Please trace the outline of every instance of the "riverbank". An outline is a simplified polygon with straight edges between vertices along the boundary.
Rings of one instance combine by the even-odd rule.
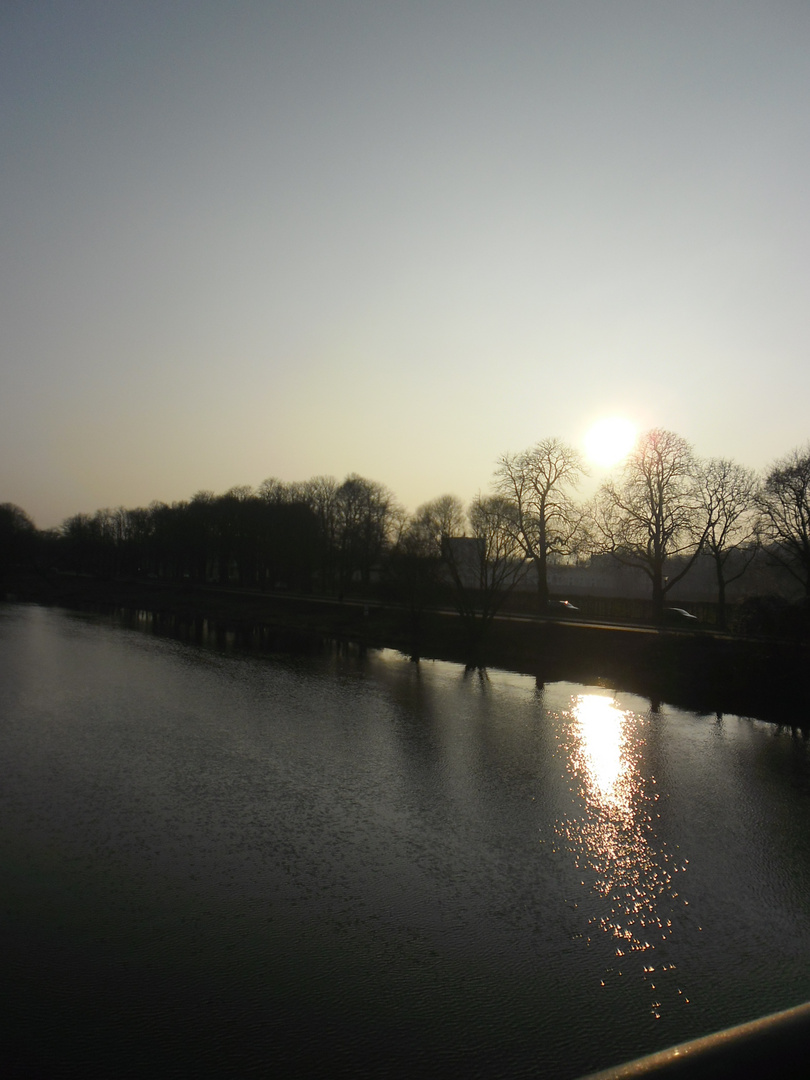
[[[810,650],[805,643],[767,641],[699,633],[504,617],[495,620],[483,638],[471,634],[470,626],[453,612],[418,612],[352,597],[338,599],[152,581],[101,580],[88,577],[19,575],[5,585],[6,598],[90,611],[149,614],[149,624],[155,632],[193,638],[215,629],[230,635],[240,647],[254,649],[289,637],[315,644],[327,640],[350,642],[362,647],[390,647],[414,657],[496,667],[532,675],[541,682],[580,681],[629,690],[658,701],[705,713],[749,715],[810,731],[810,693],[806,679]]]

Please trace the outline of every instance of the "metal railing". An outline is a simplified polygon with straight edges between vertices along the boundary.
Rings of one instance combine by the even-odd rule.
[[[613,1068],[590,1074],[581,1080],[630,1080],[636,1078],[699,1080],[727,1080],[738,1077],[771,1077],[783,1080],[810,1077],[810,1002],[802,1005],[672,1047]]]

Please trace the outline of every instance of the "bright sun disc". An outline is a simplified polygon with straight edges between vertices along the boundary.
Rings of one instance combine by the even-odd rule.
[[[618,417],[602,419],[592,426],[585,437],[585,447],[589,458],[599,466],[608,467],[616,464],[626,457],[634,445],[637,434],[637,428],[631,421]]]

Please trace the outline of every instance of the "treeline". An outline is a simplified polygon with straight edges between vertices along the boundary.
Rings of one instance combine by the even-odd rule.
[[[273,478],[266,481],[256,490],[238,486],[219,496],[207,491],[171,505],[155,502],[144,508],[105,509],[69,517],[56,532],[36,535],[36,531],[20,508],[6,508],[15,520],[9,531],[16,535],[16,557],[38,550],[38,561],[65,572],[106,577],[157,578],[170,581],[230,583],[244,587],[343,590],[352,582],[369,583],[373,567],[381,560],[389,542],[395,507],[392,495],[381,485],[353,474],[340,483],[329,477],[318,477],[301,484],[285,484]]]
[[[488,622],[511,590],[531,576],[541,610],[549,603],[548,571],[554,560],[581,561],[606,553],[648,578],[653,615],[661,618],[668,593],[683,579],[700,555],[711,558],[716,578],[719,621],[724,622],[727,587],[747,571],[755,557],[766,557],[790,576],[805,604],[810,600],[810,447],[792,451],[760,475],[728,459],[699,459],[684,438],[656,428],[643,434],[623,464],[588,503],[575,497],[585,467],[577,451],[558,439],[545,439],[520,454],[505,454],[498,460],[491,488],[465,508],[458,498],[447,494],[422,505],[413,515],[406,514],[386,486],[353,473],[342,481],[323,476],[293,484],[270,478],[256,488],[236,487],[221,495],[201,491],[188,501],[131,509],[109,509],[69,517],[58,530],[40,533],[19,506],[0,505],[0,575],[23,563],[74,574],[229,584],[268,590],[284,588],[338,595],[353,590],[384,589],[416,612],[435,600],[449,598],[469,621]]]

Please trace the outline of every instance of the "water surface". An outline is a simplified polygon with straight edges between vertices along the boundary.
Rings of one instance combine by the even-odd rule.
[[[397,653],[325,646],[315,652],[250,654],[158,637],[105,619],[22,605],[0,606],[0,706],[2,898],[7,1070],[38,1069],[50,1075],[305,1075],[575,1076],[810,998],[810,839],[808,835],[808,745],[798,733],[753,719],[694,715],[606,688],[567,683],[538,686],[531,678],[502,671],[466,672],[454,663],[411,663]]]

